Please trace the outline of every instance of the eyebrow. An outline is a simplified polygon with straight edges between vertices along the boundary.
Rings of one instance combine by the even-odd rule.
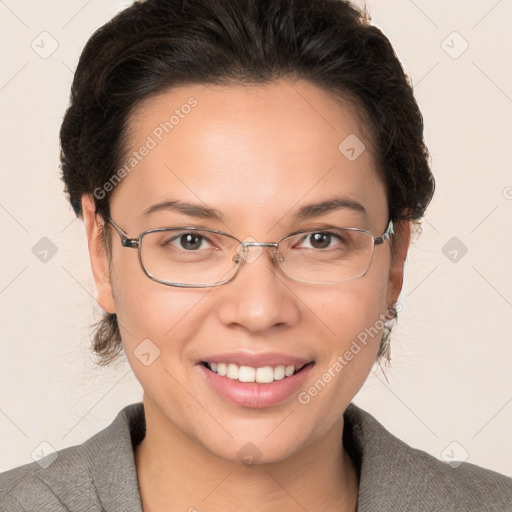
[[[303,206],[293,214],[293,220],[302,220],[320,216],[339,209],[346,209],[361,213],[366,216],[367,214],[363,205],[357,201],[344,197],[337,197]],[[147,216],[162,210],[170,210],[192,217],[223,221],[223,215],[217,210],[213,208],[194,203],[183,202],[176,200],[168,200],[148,207],[143,213]]]
[[[198,204],[194,203],[183,202],[175,200],[168,200],[148,207],[143,213],[147,216],[155,212],[163,210],[171,210],[188,216],[208,219],[217,220],[223,220],[223,216],[218,210]]]
[[[354,200],[344,197],[336,197],[323,201],[303,206],[293,215],[293,220],[301,220],[319,216],[340,209],[347,209],[361,213],[367,217],[367,212],[362,204]]]

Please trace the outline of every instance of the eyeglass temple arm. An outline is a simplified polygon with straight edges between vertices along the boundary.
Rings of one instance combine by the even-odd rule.
[[[393,221],[390,219],[386,230],[384,234],[380,237],[375,239],[375,244],[378,245],[383,244],[385,240],[389,239],[391,235],[395,234]]]
[[[139,239],[135,238],[129,238],[126,232],[120,228],[110,217],[105,217],[106,221],[111,224],[120,236],[122,245],[124,247],[134,248],[138,248],[140,243]]]

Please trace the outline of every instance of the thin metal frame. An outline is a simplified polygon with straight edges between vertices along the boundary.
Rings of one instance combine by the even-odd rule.
[[[279,264],[280,259],[276,258],[279,244],[285,239],[303,233],[312,233],[325,231],[320,229],[299,230],[284,236],[277,242],[244,242],[229,234],[223,231],[205,228],[190,227],[157,228],[144,231],[137,238],[130,238],[124,230],[116,223],[111,218],[104,216],[105,221],[111,224],[120,236],[123,247],[137,249],[140,264],[145,274],[151,279],[159,283],[169,286],[173,286],[187,288],[203,288],[223,285],[233,280],[238,274],[245,259],[237,254],[233,257],[233,263],[239,264],[233,276],[223,281],[216,283],[198,285],[194,284],[175,283],[159,279],[150,273],[143,264],[141,250],[143,237],[151,233],[156,232],[184,230],[209,232],[226,236],[238,242],[241,247],[244,255],[247,247],[272,247],[276,249],[274,256],[277,262],[277,266],[284,276],[294,281],[312,284],[339,284],[363,277],[369,270],[373,261],[373,257],[376,245],[381,245],[395,233],[393,221],[390,219],[384,233],[380,237],[376,237],[368,231],[358,228],[330,228],[362,232],[368,234],[373,240],[372,254],[367,269],[361,274],[355,277],[342,281],[330,282],[315,282],[296,279],[289,277],[284,271]]]

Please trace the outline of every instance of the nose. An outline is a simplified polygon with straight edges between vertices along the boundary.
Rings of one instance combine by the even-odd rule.
[[[252,333],[261,332],[274,328],[295,325],[300,319],[300,312],[298,300],[291,289],[288,280],[279,270],[274,260],[274,248],[269,244],[264,246],[257,246],[249,245],[246,249],[241,266],[237,275],[232,281],[222,286],[222,295],[219,299],[217,314],[220,321],[227,326],[240,328]]]

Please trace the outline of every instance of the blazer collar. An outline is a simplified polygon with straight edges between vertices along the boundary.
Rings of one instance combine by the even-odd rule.
[[[352,403],[345,410],[343,438],[344,445],[354,462],[359,474],[358,512],[391,512],[410,510],[417,512],[430,512],[437,509],[434,502],[425,503],[424,496],[436,496],[442,511],[442,504],[449,502],[450,496],[445,494],[446,482],[452,469],[424,452],[413,449],[387,431],[373,416]],[[134,403],[121,410],[111,425],[84,443],[96,492],[105,512],[142,512],[133,448],[144,438],[145,432],[144,408],[142,403]],[[123,490],[118,493],[112,492],[112,488]]]

